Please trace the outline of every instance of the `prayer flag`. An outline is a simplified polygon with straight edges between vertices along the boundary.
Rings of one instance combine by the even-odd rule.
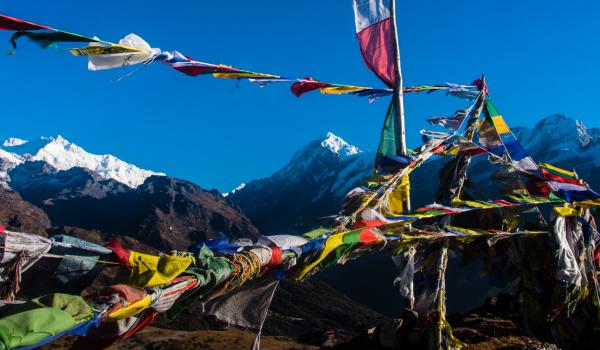
[[[43,29],[52,30],[52,28],[15,18],[0,14],[0,30],[10,30],[14,31],[27,30],[36,30]]]
[[[354,0],[353,4],[355,16],[355,21],[356,31],[361,52],[366,65],[387,85],[392,88],[395,86],[397,78],[395,72],[394,47],[394,37],[393,28],[390,16],[390,0]]]

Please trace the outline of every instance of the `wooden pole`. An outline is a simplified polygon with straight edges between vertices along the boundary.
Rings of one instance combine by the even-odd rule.
[[[405,126],[403,94],[403,82],[401,70],[401,66],[399,44],[396,20],[396,7],[395,0],[390,0],[390,18],[392,26],[393,35],[395,67],[396,83],[394,88],[393,99],[397,129],[397,136],[400,142],[397,146],[397,153],[403,155],[407,155],[407,150],[405,134]],[[411,211],[410,199],[410,195],[408,195],[403,206],[405,211]]]

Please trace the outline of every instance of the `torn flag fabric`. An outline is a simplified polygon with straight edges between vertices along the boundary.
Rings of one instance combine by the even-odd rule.
[[[434,117],[427,120],[428,123],[432,125],[439,125],[450,130],[458,130],[469,113],[471,109],[467,108],[456,111],[452,117],[443,116],[439,117]]]
[[[13,300],[20,288],[21,280],[21,274],[31,267],[34,264],[46,253],[50,250],[52,243],[49,239],[36,235],[17,232],[5,231],[0,232],[0,262],[0,296],[6,300]]]
[[[393,27],[390,16],[390,0],[354,0],[353,4],[355,16],[355,24],[357,36],[362,56],[368,68],[384,82],[388,87],[392,88],[395,86],[397,78],[395,72],[394,49],[394,38]]]
[[[43,29],[52,30],[52,28],[19,19],[4,15],[0,14],[0,30],[9,30],[13,31],[30,30],[36,30]]]
[[[269,84],[283,82],[290,82],[294,81],[294,80],[286,78],[270,78],[255,77],[251,78],[248,78],[248,81],[252,83],[257,85],[262,88],[268,86]]]
[[[477,98],[480,93],[478,90],[473,90],[471,86],[460,85],[456,84],[446,83],[447,90],[446,94],[449,95],[455,96],[455,97],[469,100],[473,100]]]

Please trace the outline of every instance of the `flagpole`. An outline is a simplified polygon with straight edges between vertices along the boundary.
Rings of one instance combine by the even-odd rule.
[[[400,141],[399,145],[397,145],[397,153],[403,155],[407,155],[407,150],[405,134],[404,102],[403,99],[403,82],[401,68],[399,44],[397,27],[396,22],[396,0],[390,0],[390,18],[392,27],[393,35],[396,83],[394,87],[394,91],[392,99],[394,106],[398,137]],[[408,194],[403,206],[405,211],[411,211],[410,200],[410,194]]]

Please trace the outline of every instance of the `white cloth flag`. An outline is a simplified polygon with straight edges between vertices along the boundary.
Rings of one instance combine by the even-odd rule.
[[[119,44],[125,46],[142,50],[142,52],[132,52],[89,56],[88,69],[92,71],[110,69],[146,62],[160,53],[160,49],[155,48],[151,48],[149,44],[140,37],[132,33],[119,41]],[[90,46],[101,46],[106,44],[100,43],[91,43]]]
[[[260,236],[257,243],[260,245],[269,246],[275,245],[283,250],[287,250],[292,248],[301,246],[307,243],[308,240],[304,237],[292,235],[272,235],[268,236]]]
[[[576,286],[581,286],[582,277],[575,254],[570,243],[575,239],[575,232],[570,226],[565,217],[558,216],[555,223],[554,235],[558,245],[558,248],[556,253],[557,263],[556,279]]]
[[[0,251],[0,264],[5,264],[11,262],[22,252],[26,252],[27,254],[23,256],[23,261],[21,267],[21,272],[25,271],[41,258],[43,254],[48,252],[52,246],[52,241],[44,237],[37,235],[10,231],[6,231],[0,234],[0,243],[3,247]]]

